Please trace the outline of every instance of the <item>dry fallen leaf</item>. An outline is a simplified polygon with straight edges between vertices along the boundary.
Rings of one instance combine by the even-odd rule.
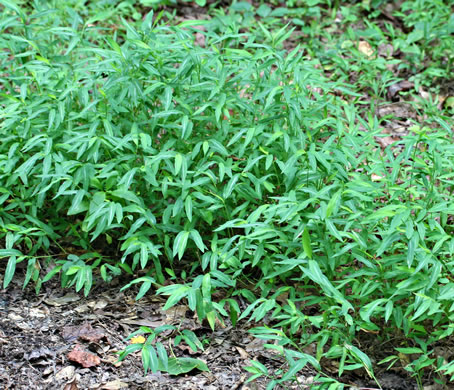
[[[375,174],[371,174],[371,180],[374,181],[379,181],[383,179],[383,177]]]
[[[85,340],[92,343],[98,343],[101,339],[106,337],[105,333],[99,328],[93,328],[90,323],[85,323],[80,326],[68,326],[63,328],[63,338],[66,340],[74,340],[78,338],[82,340]]]
[[[394,52],[394,47],[390,44],[382,44],[378,46],[378,54],[382,57],[386,58],[390,58],[393,56]]]
[[[393,116],[397,118],[407,119],[412,118],[410,119],[415,119],[416,115],[416,111],[414,107],[410,104],[405,102],[397,102],[393,103],[383,104],[376,109],[376,113],[379,118],[382,118],[386,116]]]
[[[184,305],[178,305],[173,307],[166,311],[165,310],[166,321],[167,323],[171,323],[175,321],[180,321],[186,317],[186,313],[189,309],[188,306]]]
[[[119,363],[118,359],[118,355],[105,355],[103,358],[103,362],[106,363],[112,364],[113,366],[117,367],[121,366],[123,362],[121,360]]]
[[[200,31],[195,33],[195,44],[201,47],[205,47],[205,36],[202,32],[206,32],[206,28],[203,26],[193,26],[194,29]]]
[[[235,348],[240,355],[240,357],[244,360],[248,359],[249,358],[249,354],[242,348],[237,346],[235,346]]]
[[[146,340],[144,336],[142,335],[138,335],[136,336],[131,338],[130,343],[133,344],[140,344],[145,343]]]
[[[83,349],[78,343],[73,350],[67,356],[69,360],[80,364],[82,367],[87,368],[99,365],[101,362],[100,358],[96,355]]]
[[[52,296],[44,300],[45,303],[52,306],[63,306],[68,304],[69,303],[74,302],[80,300],[80,296],[74,293],[69,293],[61,297],[54,297]]]
[[[128,384],[117,379],[113,381],[105,383],[105,384],[100,386],[99,389],[102,390],[114,390],[125,389],[129,387],[129,385]]]
[[[68,383],[64,386],[63,390],[76,390],[80,389],[78,388],[76,379],[74,379],[74,380],[69,383]]]
[[[280,295],[276,297],[276,301],[278,301],[280,303],[285,304],[287,302],[289,295],[288,291],[286,291],[280,294]]]
[[[48,347],[44,346],[40,346],[40,347],[31,351],[27,351],[24,355],[24,359],[29,360],[34,360],[50,356],[52,356],[52,352]]]
[[[371,46],[367,41],[360,41],[358,45],[358,50],[362,53],[368,57],[372,57],[374,53],[374,51]]]
[[[71,365],[65,367],[56,373],[55,378],[57,381],[68,380],[73,378],[75,371],[75,367]]]
[[[414,85],[415,84],[411,82],[406,80],[403,80],[399,82],[391,85],[388,89],[388,99],[393,100],[400,91],[406,91],[411,89]]]
[[[395,141],[396,140],[392,137],[390,136],[386,136],[382,137],[376,137],[377,142],[381,145],[382,148],[386,148],[388,146],[394,143]]]
[[[31,307],[29,311],[29,315],[32,317],[41,318],[45,318],[49,316],[49,310],[47,307],[39,308],[35,308]]]
[[[108,304],[109,303],[105,300],[103,299],[99,299],[101,300],[98,300],[94,306],[94,310],[104,309]]]

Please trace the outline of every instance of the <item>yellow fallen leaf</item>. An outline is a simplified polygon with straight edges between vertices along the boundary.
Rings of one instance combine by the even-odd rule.
[[[140,335],[138,335],[136,336],[131,338],[130,343],[133,344],[140,344],[145,343],[146,340],[144,336]]]
[[[360,41],[358,45],[358,50],[362,53],[368,57],[372,57],[374,53],[374,51],[371,46],[367,41]]]

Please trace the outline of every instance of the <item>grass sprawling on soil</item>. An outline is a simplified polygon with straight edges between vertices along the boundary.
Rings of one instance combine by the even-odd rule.
[[[174,7],[159,13],[164,1],[24,1],[0,0],[0,258],[6,265],[2,286],[7,287],[16,273],[25,272],[25,284],[38,290],[49,279],[60,277],[62,287],[74,287],[88,295],[94,282],[107,281],[122,274],[130,274],[131,285],[140,284],[137,299],[152,292],[168,296],[166,309],[183,301],[214,329],[219,322],[255,321],[254,336],[270,341],[264,345],[289,363],[271,377],[269,387],[296,380],[298,371],[309,363],[320,371],[317,388],[341,387],[347,370],[371,376],[389,366],[408,371],[422,388],[424,383],[447,383],[454,374],[454,356],[437,353],[436,346],[448,343],[454,330],[454,219],[454,170],[452,61],[454,57],[454,19],[450,1],[413,0],[390,5],[385,1],[342,2],[325,0],[289,1],[285,4],[235,2],[224,9],[212,3],[204,20],[183,20]],[[153,343],[163,329],[139,329],[150,334],[149,342],[133,344],[122,356],[141,348],[145,369],[169,369],[165,345]],[[258,360],[247,369],[256,377],[271,375]],[[327,375],[323,365],[331,359],[338,368],[337,376]]]

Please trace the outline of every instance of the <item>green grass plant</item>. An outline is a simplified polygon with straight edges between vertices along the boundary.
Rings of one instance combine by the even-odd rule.
[[[342,373],[360,369],[375,380],[374,345],[359,342],[369,333],[383,343],[398,340],[381,362],[399,364],[399,354],[420,354],[407,368],[422,387],[424,372],[437,371],[437,380],[446,382],[454,371],[453,363],[436,357],[432,346],[453,335],[454,284],[453,280],[454,228],[452,113],[434,108],[435,102],[411,101],[422,122],[414,121],[405,134],[383,149],[378,141],[387,122],[375,115],[390,85],[400,80],[388,65],[407,70],[416,84],[430,86],[434,78],[447,77],[452,66],[452,17],[442,2],[406,1],[400,11],[409,33],[380,29],[370,20],[360,29],[351,26],[367,9],[359,4],[343,10],[331,2],[313,1],[311,7],[294,2],[279,10],[263,3],[258,10],[236,2],[227,10],[216,10],[209,21],[162,22],[163,13],[134,16],[135,2],[116,6],[123,11],[113,15],[106,2],[99,2],[97,10],[84,9],[83,2],[34,2],[30,9],[8,0],[0,0],[0,223],[1,261],[5,263],[4,289],[21,269],[25,274],[24,287],[32,283],[37,291],[53,277],[59,277],[63,288],[72,286],[88,295],[94,282],[107,282],[122,274],[131,275],[126,288],[139,285],[137,299],[153,292],[168,297],[164,310],[183,302],[214,330],[216,322],[249,320],[258,324],[252,331],[289,364],[273,375],[258,361],[248,368],[254,377],[270,376],[270,388],[295,379],[297,372],[309,363],[320,371],[319,388],[342,385]],[[160,330],[140,329],[152,338],[141,344],[134,344],[122,356],[141,348],[145,370],[166,370],[167,357],[161,343],[157,353],[151,343],[159,339]],[[357,43],[366,38],[376,53],[380,45],[391,43],[406,54],[396,60],[360,53]],[[338,10],[349,17],[339,37],[316,26],[318,18],[334,16]],[[337,380],[323,374],[323,359],[336,359],[339,369]],[[195,34],[199,25],[204,27],[205,46],[196,45]],[[284,46],[293,34],[301,32],[303,37],[293,48]],[[414,4],[419,18],[406,12]],[[238,297],[249,305],[240,311]],[[314,344],[314,355],[304,351]]]

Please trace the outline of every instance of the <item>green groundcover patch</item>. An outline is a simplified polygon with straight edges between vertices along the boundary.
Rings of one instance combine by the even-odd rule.
[[[260,8],[269,25],[247,18],[250,7],[233,9],[227,24],[221,23],[222,13],[208,21],[164,22],[151,11],[135,22],[127,13],[116,15],[115,26],[68,7],[45,2],[32,10],[0,0],[0,258],[7,266],[2,280],[5,289],[20,268],[26,273],[24,286],[33,285],[37,290],[52,277],[60,277],[62,287],[72,286],[88,295],[95,280],[108,282],[119,274],[131,274],[129,285],[139,284],[138,299],[153,291],[168,297],[165,310],[183,301],[214,329],[217,321],[249,321],[261,323],[251,331],[289,362],[269,386],[295,379],[296,373],[309,363],[320,370],[319,387],[342,384],[323,375],[322,359],[336,360],[340,376],[346,371],[361,369],[372,378],[377,367],[359,341],[366,333],[383,342],[394,338],[391,350],[381,356],[384,366],[401,365],[421,382],[428,370],[439,383],[447,382],[454,372],[454,359],[434,354],[434,345],[449,340],[454,328],[454,260],[454,149],[450,105],[435,109],[437,102],[413,101],[409,104],[418,115],[406,132],[384,147],[378,141],[385,136],[375,110],[393,82],[398,81],[385,58],[359,50],[357,43],[366,37],[373,42],[389,39],[405,54],[404,59],[388,60],[414,73],[417,86],[445,75],[451,63],[444,60],[453,43],[453,18],[435,21],[429,7],[417,20],[405,19],[410,30],[402,37],[394,31],[380,36],[371,24],[359,37],[350,27],[338,41],[327,41],[320,57],[314,54],[315,37],[289,48],[284,44],[304,21],[286,8],[293,27],[275,23],[270,6]],[[163,344],[151,344],[163,329],[140,329],[151,337],[130,347],[126,354],[141,349],[145,370],[173,370],[180,373],[205,366],[199,360],[168,360]],[[305,16],[314,21],[324,2],[313,1]],[[248,369],[255,378],[269,373],[256,361]],[[228,24],[248,19],[252,30],[243,31]],[[189,332],[183,337],[197,349],[198,340]],[[314,356],[304,352],[307,345],[316,345]],[[240,310],[238,296],[249,303],[245,310]],[[196,42],[195,33],[203,34],[203,45]],[[349,71],[359,76],[353,82]]]

